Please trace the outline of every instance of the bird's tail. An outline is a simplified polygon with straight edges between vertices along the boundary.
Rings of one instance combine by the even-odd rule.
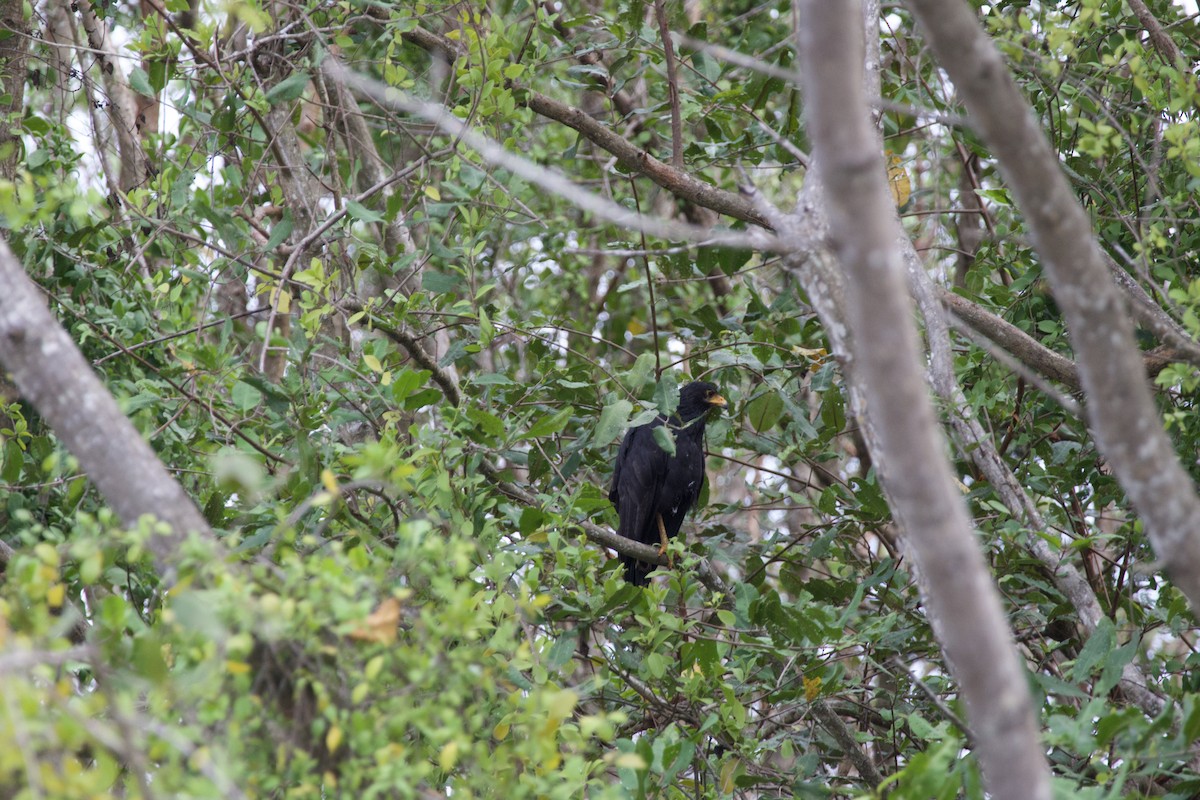
[[[624,567],[627,582],[636,586],[646,586],[649,582],[649,574],[657,568],[657,565],[651,564],[632,557],[621,555],[620,559]]]

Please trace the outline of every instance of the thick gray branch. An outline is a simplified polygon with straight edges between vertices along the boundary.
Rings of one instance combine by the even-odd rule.
[[[936,300],[939,294],[908,239],[904,253],[913,294],[926,321],[926,334],[931,356],[930,374],[932,387],[950,410],[949,421],[964,450],[984,476],[1012,515],[1033,532],[1026,539],[1025,546],[1052,574],[1056,585],[1076,610],[1084,636],[1090,636],[1104,616],[1099,600],[1086,579],[1073,564],[1052,548],[1038,533],[1049,529],[1036,504],[1020,483],[971,409],[954,374],[947,323],[942,307]],[[1127,697],[1151,718],[1163,711],[1164,701],[1148,688],[1149,682],[1136,664],[1126,663],[1120,685]]]
[[[170,525],[171,533],[152,536],[148,544],[160,570],[169,570],[185,533],[210,532],[208,525],[186,492],[170,475],[134,426],[124,415],[62,326],[51,314],[44,299],[4,241],[0,240],[0,360],[21,392],[51,426],[125,525],[132,527],[146,514]]]
[[[862,73],[863,36],[857,4],[809,0],[803,5],[805,22],[801,52],[807,100],[806,116],[819,176],[827,197],[831,236],[846,274],[848,314],[854,334],[854,367],[867,398],[866,412],[877,432],[880,475],[915,560],[930,619],[965,698],[987,785],[993,797],[1015,800],[1047,800],[1051,797],[1048,766],[1040,746],[1031,699],[997,591],[972,533],[969,517],[955,484],[920,367],[920,353],[897,240],[901,235],[885,182],[884,164],[870,120]]]
[[[1133,327],[1099,246],[1050,145],[1008,71],[999,52],[982,29],[969,6],[959,0],[909,0],[937,56],[964,99],[977,130],[995,154],[1030,228],[1034,244],[1043,260],[1057,301],[1067,321],[1094,433],[1113,470],[1140,513],[1157,554],[1168,575],[1187,596],[1194,610],[1200,609],[1200,502],[1166,435],[1153,404],[1140,354],[1134,344]]]

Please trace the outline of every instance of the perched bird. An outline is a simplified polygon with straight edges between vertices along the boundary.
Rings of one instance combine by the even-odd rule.
[[[719,394],[715,385],[705,382],[692,382],[681,388],[677,413],[668,418],[660,416],[651,423],[631,428],[624,437],[616,459],[609,496],[619,515],[618,534],[645,544],[658,543],[660,555],[666,552],[668,539],[677,535],[685,517],[700,495],[705,479],[704,433],[707,414],[713,407],[726,405],[726,400]],[[634,585],[644,586],[655,566],[631,557],[621,556],[627,580]],[[666,424],[674,433],[675,453],[670,456],[655,439],[653,430]]]

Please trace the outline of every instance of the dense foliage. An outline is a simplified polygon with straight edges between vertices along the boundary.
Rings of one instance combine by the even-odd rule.
[[[969,726],[929,625],[826,334],[796,278],[769,252],[664,239],[581,208],[587,195],[654,217],[741,231],[755,227],[753,214],[718,213],[674,176],[690,176],[736,197],[744,184],[789,210],[808,168],[792,39],[797,14],[789,2],[662,2],[674,40],[668,59],[653,2],[257,3],[84,6],[49,0],[35,5],[16,178],[0,185],[4,235],[112,393],[219,534],[189,539],[168,582],[145,545],[153,526],[123,527],[34,408],[11,391],[4,407],[0,538],[13,548],[0,588],[0,793],[6,797],[850,797],[984,797]],[[1047,525],[1031,530],[980,475],[961,439],[951,452],[1027,669],[1062,796],[1192,796],[1198,791],[1195,621],[1181,594],[1154,569],[1155,557],[1072,398],[1078,386],[1058,386],[965,325],[951,339],[964,404],[942,412],[979,418]],[[1200,287],[1194,268],[1200,154],[1192,64],[1200,57],[1197,23],[1166,1],[1149,4],[1184,61],[1172,64],[1119,0],[1086,0],[1075,4],[977,3],[1053,142],[1105,249],[1191,336],[1200,336]],[[903,222],[937,282],[1069,359],[1065,330],[1010,196],[903,7],[885,7],[879,27],[882,126]],[[631,586],[588,526],[615,527],[606,487],[619,434],[672,407],[689,376],[716,382],[731,406],[708,424],[709,487],[663,573],[645,591]],[[1193,473],[1200,427],[1193,414],[1197,365],[1163,347],[1149,363],[1166,426]],[[414,98],[435,102],[510,152],[569,178],[577,195],[549,193],[412,110]],[[1106,616],[1090,630],[1028,544],[1038,538],[1085,574]],[[133,177],[117,136],[121,76],[143,109],[159,98],[136,142],[145,163]],[[115,74],[97,57],[80,20],[89,15],[122,42]],[[1165,702],[1157,710],[1133,703],[1117,683],[1131,663]],[[399,94],[355,93],[328,66],[332,59]],[[657,158],[631,162],[604,135]]]

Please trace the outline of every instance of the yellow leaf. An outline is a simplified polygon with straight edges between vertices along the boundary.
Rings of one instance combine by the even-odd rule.
[[[895,205],[899,208],[905,207],[911,196],[911,183],[899,156],[887,151],[887,171],[889,186]]]
[[[647,765],[644,759],[636,753],[630,752],[626,752],[618,755],[612,760],[614,766],[620,768],[626,768],[638,770],[645,769]]]
[[[395,641],[397,634],[397,626],[400,618],[401,604],[396,598],[390,597],[382,602],[363,622],[362,626],[350,632],[349,637],[362,641],[369,641],[387,644]]]
[[[380,361],[376,356],[369,354],[364,354],[363,359],[364,362],[370,370],[377,373],[382,372],[382,365]]]
[[[719,775],[718,784],[720,792],[724,794],[732,794],[735,788],[735,780],[737,769],[740,763],[735,757],[726,762],[722,767]]]
[[[280,291],[276,299],[276,305],[279,314],[287,314],[290,312],[291,296],[290,292],[286,291]]]
[[[574,692],[570,690],[560,690],[552,695],[549,701],[548,713],[552,717],[563,719],[570,715],[578,701],[578,695]]]
[[[818,676],[814,678],[803,677],[803,683],[806,700],[812,702],[819,695],[822,684],[822,678]]]
[[[494,727],[492,735],[498,741],[503,741],[508,736],[510,729],[510,724],[501,722]]]
[[[801,356],[817,362],[822,362],[829,355],[825,348],[806,348],[798,346],[793,346],[792,351],[794,355]]]
[[[231,674],[239,675],[250,672],[250,665],[244,662],[232,660],[226,660],[226,670]]]
[[[325,741],[327,751],[331,754],[337,750],[341,743],[343,734],[339,726],[333,725],[326,734]]]
[[[457,741],[453,740],[443,746],[439,754],[438,760],[440,768],[444,771],[450,771],[454,766],[458,759],[459,745]]]
[[[424,194],[432,200],[436,202],[441,200],[440,192],[437,187],[430,185],[424,186]]]
[[[50,544],[44,542],[36,544],[33,551],[41,561],[48,566],[57,567],[60,561],[58,551]]]

